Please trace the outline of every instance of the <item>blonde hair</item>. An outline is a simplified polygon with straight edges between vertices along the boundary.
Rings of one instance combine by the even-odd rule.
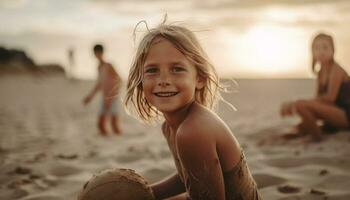
[[[195,101],[204,106],[213,110],[216,106],[219,99],[221,99],[220,90],[224,89],[220,85],[218,76],[214,67],[209,60],[193,32],[186,28],[181,26],[164,24],[166,19],[155,28],[148,29],[146,22],[142,21],[137,24],[134,31],[134,35],[138,24],[142,22],[146,24],[148,31],[143,37],[139,44],[130,69],[127,84],[127,89],[125,101],[125,106],[129,112],[136,112],[141,119],[145,122],[151,122],[160,117],[160,112],[147,101],[144,95],[142,83],[143,77],[143,67],[153,42],[157,38],[161,37],[172,43],[176,49],[180,51],[195,67],[199,76],[204,81],[204,86],[202,89],[196,90],[195,97]]]
[[[327,39],[330,44],[333,51],[333,55],[331,60],[330,62],[333,64],[335,63],[334,58],[333,56],[334,56],[335,49],[333,37],[330,35],[323,33],[318,33],[314,38],[312,41],[311,49],[312,53],[312,66],[311,64],[312,71],[313,73],[317,73],[315,66],[316,66],[316,58],[314,56],[313,51],[315,44],[315,43],[317,40],[322,38],[323,39]]]

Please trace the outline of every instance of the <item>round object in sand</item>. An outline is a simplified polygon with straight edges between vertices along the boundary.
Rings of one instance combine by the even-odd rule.
[[[101,172],[93,176],[83,187],[78,196],[78,200],[135,200],[154,200],[154,198],[151,190],[144,178],[136,173],[134,170],[128,169],[109,169]]]

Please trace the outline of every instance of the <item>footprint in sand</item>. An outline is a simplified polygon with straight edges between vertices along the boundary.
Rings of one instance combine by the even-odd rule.
[[[124,163],[128,163],[136,161],[141,159],[142,157],[142,155],[137,153],[130,153],[126,154],[120,155],[116,157],[116,161],[119,162]]]
[[[282,186],[278,186],[277,188],[279,192],[287,194],[293,193],[297,193],[301,191],[301,188],[296,186],[288,185],[284,185]]]
[[[286,182],[286,179],[280,177],[267,174],[253,174],[254,180],[255,180],[257,184],[259,189],[267,187],[274,185],[279,185]]]
[[[54,157],[65,160],[73,160],[78,158],[78,155],[76,154],[58,154]]]
[[[81,169],[79,169],[76,167],[69,165],[57,164],[57,165],[51,168],[50,170],[50,174],[55,176],[60,177],[67,176],[80,173],[81,171]]]
[[[310,191],[311,194],[320,195],[324,195],[327,193],[325,192],[317,189],[313,189],[313,187]]]
[[[127,148],[127,152],[125,152],[120,155],[116,156],[116,161],[118,162],[127,163],[137,161],[144,158],[147,154],[149,150],[146,148],[147,149],[142,148],[138,148],[134,146],[131,146]]]

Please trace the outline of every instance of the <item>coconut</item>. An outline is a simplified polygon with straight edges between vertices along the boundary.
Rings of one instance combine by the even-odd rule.
[[[94,175],[83,187],[78,196],[78,200],[142,200],[156,200],[153,196],[152,191],[143,177],[137,174],[134,170],[128,169],[109,169]]]

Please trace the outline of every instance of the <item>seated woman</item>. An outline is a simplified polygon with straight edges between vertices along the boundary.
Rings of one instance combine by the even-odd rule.
[[[350,80],[349,76],[346,72],[334,59],[334,42],[331,36],[320,32],[314,39],[312,43],[312,69],[315,74],[317,73],[317,93],[315,98],[306,100],[298,100],[294,102],[288,102],[283,104],[281,108],[281,116],[283,117],[295,114],[299,115],[302,120],[300,124],[296,126],[295,132],[286,134],[284,138],[293,138],[301,136],[310,135],[314,141],[320,141],[322,132],[320,127],[317,122],[322,121],[323,123],[323,127],[330,127],[338,129],[348,128],[350,123]],[[318,72],[315,68],[316,64],[320,65]]]

